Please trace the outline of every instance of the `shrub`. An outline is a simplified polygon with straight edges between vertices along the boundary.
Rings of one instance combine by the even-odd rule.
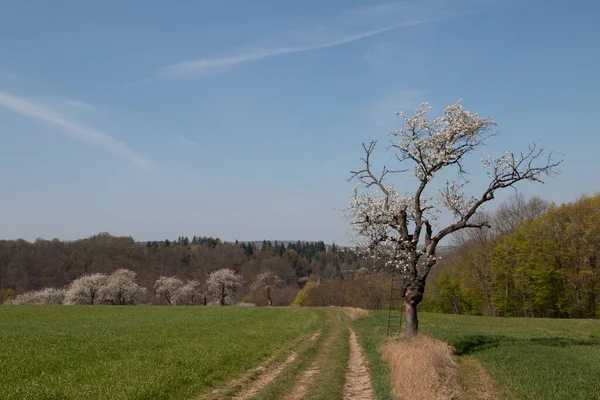
[[[304,286],[298,293],[295,298],[291,305],[297,307],[308,306],[310,298],[311,293],[317,285],[315,281],[308,281]]]

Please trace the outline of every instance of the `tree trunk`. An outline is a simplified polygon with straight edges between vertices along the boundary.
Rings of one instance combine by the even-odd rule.
[[[410,340],[416,337],[418,333],[418,324],[417,307],[417,303],[413,302],[405,302],[405,311],[406,317],[405,328],[405,332],[407,340]]]

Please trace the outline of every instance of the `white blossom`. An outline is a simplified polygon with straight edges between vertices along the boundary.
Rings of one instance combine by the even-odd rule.
[[[184,285],[183,281],[175,277],[160,276],[155,283],[154,288],[156,293],[156,297],[164,296],[166,301],[169,305],[173,305],[173,298],[176,292]]]
[[[57,288],[44,288],[39,290],[26,292],[19,295],[12,299],[7,303],[17,305],[31,304],[32,305],[44,305],[63,304],[65,296],[65,290]]]
[[[135,282],[135,272],[125,269],[118,269],[109,276],[105,285],[102,289],[100,295],[102,299],[110,302],[115,305],[135,304],[146,292],[146,288],[141,286]]]
[[[174,305],[193,305],[197,304],[201,299],[203,295],[200,282],[193,280],[188,280],[187,283],[178,288],[173,294],[172,301]]]
[[[107,283],[108,278],[107,275],[100,273],[95,273],[91,274],[87,274],[80,277],[71,282],[66,291],[65,300],[65,304],[73,305],[82,304],[88,304],[92,305],[96,303],[100,300],[100,295]]]
[[[235,296],[243,281],[241,276],[236,274],[235,271],[228,268],[224,268],[212,272],[209,276],[207,283],[208,292],[213,298],[215,303],[222,306],[227,305],[235,304]]]

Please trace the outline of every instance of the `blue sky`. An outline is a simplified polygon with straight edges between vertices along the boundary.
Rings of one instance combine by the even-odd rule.
[[[522,184],[521,191],[560,203],[600,190],[597,161],[600,143],[597,120],[600,88],[600,4],[592,1],[531,1],[445,0],[400,2],[330,1],[101,1],[3,1],[0,26],[0,238],[45,238],[76,239],[104,231],[145,240],[197,235],[217,236],[227,240],[294,239],[347,243],[348,225],[333,208],[346,206],[353,184],[346,181],[350,170],[358,168],[362,141],[386,139],[385,133],[401,125],[394,111],[411,111],[425,100],[437,111],[463,97],[466,109],[495,117],[501,134],[484,151],[494,154],[523,149],[532,141],[563,154],[562,174],[543,185]],[[473,195],[485,183],[474,167],[470,190]],[[381,147],[378,157],[382,163],[391,157]]]

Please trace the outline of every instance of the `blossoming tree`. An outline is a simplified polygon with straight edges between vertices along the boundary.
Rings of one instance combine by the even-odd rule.
[[[159,297],[163,296],[169,305],[173,305],[176,294],[184,285],[183,281],[176,277],[172,277],[160,276],[155,283],[154,288],[155,288],[156,296]]]
[[[219,305],[223,306],[231,304],[234,304],[234,298],[238,290],[242,287],[243,281],[242,277],[229,268],[223,268],[212,272],[209,276],[207,283],[208,291]]]
[[[271,271],[266,271],[258,275],[250,287],[251,292],[257,294],[263,294],[266,296],[269,307],[273,305],[272,296],[273,291],[284,284],[283,280],[277,275]]]
[[[88,304],[92,305],[98,302],[101,296],[102,290],[106,286],[108,279],[107,275],[100,273],[94,273],[90,274],[85,274],[71,282],[66,291],[65,298],[65,304],[70,304],[74,305],[83,304]]]
[[[493,199],[498,190],[510,187],[521,181],[542,182],[541,177],[558,174],[557,168],[561,161],[553,161],[552,153],[546,154],[534,144],[530,145],[527,151],[519,154],[508,152],[499,157],[493,157],[483,153],[482,163],[487,172],[489,184],[478,197],[468,196],[463,189],[466,183],[465,158],[486,143],[494,134],[490,132],[490,128],[497,125],[492,117],[481,117],[464,109],[460,101],[447,107],[443,115],[434,119],[426,118],[431,108],[424,102],[411,117],[397,112],[405,121],[402,129],[388,133],[392,140],[390,148],[394,151],[396,161],[407,169],[389,169],[385,167],[377,173],[372,165],[371,157],[376,146],[376,140],[362,146],[365,152],[362,169],[351,172],[352,178],[359,180],[346,213],[353,225],[361,246],[399,271],[403,282],[401,295],[404,300],[406,317],[405,332],[409,340],[418,334],[417,305],[422,301],[427,275],[436,262],[436,248],[443,238],[462,229],[488,226],[487,221],[473,218],[482,206]],[[402,172],[407,173],[415,188],[414,192],[398,188],[388,182],[391,175]],[[437,196],[429,196],[436,187],[432,182],[440,172],[449,169],[454,169],[458,180],[437,187]],[[452,222],[444,226],[437,226],[437,216],[444,211],[449,211],[454,217]]]

